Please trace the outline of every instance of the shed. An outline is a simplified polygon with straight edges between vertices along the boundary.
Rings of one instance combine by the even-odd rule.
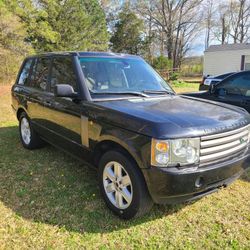
[[[215,45],[211,45],[204,53],[204,69],[203,74],[204,76],[211,75],[217,75],[226,73],[231,72],[237,72],[243,70],[250,70],[250,43],[243,43],[239,44],[231,44]]]

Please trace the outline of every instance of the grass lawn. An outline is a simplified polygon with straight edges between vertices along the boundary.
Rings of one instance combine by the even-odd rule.
[[[250,249],[250,172],[229,187],[193,203],[173,206],[160,206],[155,205],[151,213],[142,218],[130,221],[123,221],[114,216],[105,206],[99,194],[96,178],[96,172],[83,164],[51,146],[39,150],[31,151],[26,150],[22,147],[18,137],[18,131],[17,122],[10,107],[10,99],[9,92],[0,92],[0,210],[0,249],[74,249],[78,248],[98,249],[130,249],[134,248],[141,249],[167,248],[172,249]]]
[[[199,91],[199,83],[189,83],[181,81],[182,82],[174,81],[170,84],[177,93],[194,92]]]

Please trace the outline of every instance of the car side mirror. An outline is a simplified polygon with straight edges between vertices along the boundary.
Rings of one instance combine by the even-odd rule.
[[[54,89],[54,93],[56,97],[62,97],[77,98],[78,96],[78,95],[74,90],[72,86],[67,84],[57,84],[59,85],[55,85]]]
[[[215,83],[211,83],[210,86],[209,90],[210,94],[214,94],[216,89],[216,87]]]

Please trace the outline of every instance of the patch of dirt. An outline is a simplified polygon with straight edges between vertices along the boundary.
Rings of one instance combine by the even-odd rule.
[[[2,96],[10,92],[12,86],[10,85],[6,85],[4,86],[0,86],[0,96]]]

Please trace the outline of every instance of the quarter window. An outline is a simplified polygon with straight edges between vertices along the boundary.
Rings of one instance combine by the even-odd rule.
[[[54,87],[55,85],[62,84],[67,84],[72,86],[75,92],[76,91],[77,93],[77,87],[76,78],[73,67],[72,58],[70,57],[58,57],[53,59],[52,69],[51,78],[51,90],[53,93]]]
[[[27,59],[22,69],[18,82],[19,85],[27,85],[28,83],[29,75],[32,62],[32,59],[28,59],[28,61]]]

